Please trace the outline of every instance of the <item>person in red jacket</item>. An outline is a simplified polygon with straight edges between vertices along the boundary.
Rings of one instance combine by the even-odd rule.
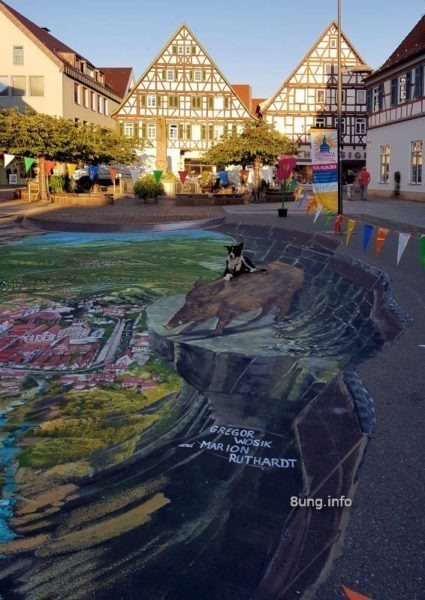
[[[370,174],[367,170],[365,165],[360,172],[358,178],[359,183],[360,187],[361,200],[367,200],[367,189],[368,185],[370,182]]]

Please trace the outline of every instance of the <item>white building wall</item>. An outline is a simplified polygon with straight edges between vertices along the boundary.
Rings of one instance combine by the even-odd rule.
[[[410,184],[411,158],[411,141],[422,141],[425,154],[425,116],[419,118],[370,129],[368,130],[367,155],[367,166],[371,176],[371,182],[369,186],[369,192],[376,195],[389,197],[393,195],[394,185],[394,173],[398,170],[401,174],[400,190],[402,199],[420,200],[425,201],[425,175],[423,171],[421,184]],[[390,145],[390,171],[388,183],[380,183],[380,162],[382,145]]]

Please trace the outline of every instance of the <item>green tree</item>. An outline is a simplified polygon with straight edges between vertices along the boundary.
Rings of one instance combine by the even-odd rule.
[[[130,164],[136,160],[136,151],[135,140],[117,135],[113,130],[91,124],[87,124],[31,111],[21,113],[16,109],[1,109],[0,114],[0,151],[25,157],[38,159],[39,175],[39,199],[46,201],[48,197],[45,169],[45,160],[54,160],[58,162],[87,163],[94,165],[119,163]]]
[[[263,121],[254,121],[246,124],[241,134],[235,134],[225,137],[210,148],[203,158],[207,163],[217,165],[223,165],[236,164],[241,165],[244,169],[249,165],[254,165],[260,162],[264,165],[272,165],[276,163],[279,156],[283,154],[288,154],[290,155],[298,153],[298,146],[287,137],[276,131],[273,126]]]

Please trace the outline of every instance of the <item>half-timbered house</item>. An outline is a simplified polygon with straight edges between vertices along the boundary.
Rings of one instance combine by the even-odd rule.
[[[425,18],[424,15],[381,67],[365,80],[368,110],[368,169],[371,174],[370,193],[382,196],[400,195],[404,199],[425,200],[425,181],[423,175],[423,161],[425,138]]]
[[[186,24],[182,24],[140,78],[133,89],[125,98],[114,114],[122,135],[148,139],[148,147],[146,153],[150,159],[151,167],[166,171],[190,170],[210,146],[228,132],[241,132],[246,121],[253,118],[249,110]]]
[[[333,20],[328,27],[274,95],[262,105],[263,117],[293,141],[298,143],[300,151],[298,165],[304,165],[305,178],[310,179],[310,128],[334,128],[338,126],[337,110],[338,94],[338,25]],[[366,96],[363,83],[364,71],[370,70],[360,55],[341,30],[342,113],[341,128],[343,169],[358,168],[366,163]]]

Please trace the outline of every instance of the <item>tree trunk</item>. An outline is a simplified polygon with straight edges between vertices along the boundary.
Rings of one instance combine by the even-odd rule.
[[[37,200],[44,202],[50,202],[51,198],[50,193],[48,188],[46,172],[45,163],[45,157],[40,157],[38,160],[39,173],[38,174],[38,191]]]
[[[254,199],[255,203],[260,201],[260,177],[261,159],[257,156],[254,161]]]

